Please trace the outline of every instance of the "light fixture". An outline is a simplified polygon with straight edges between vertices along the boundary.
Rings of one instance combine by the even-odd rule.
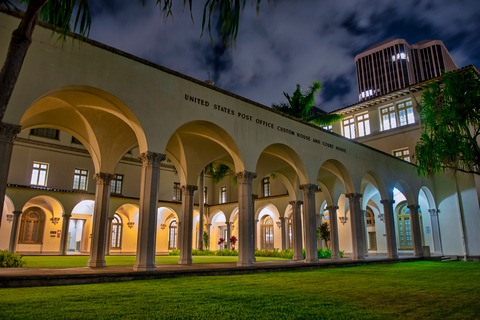
[[[14,215],[12,214],[7,214],[6,217],[7,222],[9,222],[9,223],[13,221]]]
[[[344,225],[348,220],[348,217],[339,217],[340,222]]]
[[[163,231],[166,227],[166,224],[161,224],[160,226]]]
[[[278,228],[280,229],[281,227],[281,221],[277,221],[276,223]]]
[[[55,225],[59,222],[60,218],[58,217],[53,217],[50,219],[53,224]]]
[[[136,222],[127,222],[127,226],[131,229],[134,227],[135,223]]]
[[[383,222],[384,222],[384,214],[382,213],[381,212],[378,216],[379,219]]]

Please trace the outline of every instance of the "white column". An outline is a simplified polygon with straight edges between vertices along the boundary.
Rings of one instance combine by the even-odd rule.
[[[280,219],[281,225],[280,229],[281,235],[281,250],[285,250],[286,248],[286,233],[285,222],[285,218],[283,217],[278,218]]]
[[[253,225],[253,246],[252,259],[255,263],[256,262],[255,251],[258,247],[257,237],[258,225],[259,220],[257,219],[255,219],[255,212],[256,214],[255,203],[256,199],[258,199],[258,195],[256,194],[252,194],[252,201],[253,219],[252,217]]]
[[[303,202],[301,201],[290,201],[289,203],[292,207],[292,213],[293,217],[292,221],[293,235],[293,247],[294,255],[293,260],[304,260],[302,252],[302,224],[301,213],[300,213]]]
[[[105,251],[107,239],[107,221],[109,209],[110,191],[110,183],[114,176],[113,174],[105,173],[97,173],[93,176],[96,181],[96,189],[94,210],[93,219],[92,233],[90,253],[90,257],[87,263],[87,267],[102,267],[106,266],[105,255]]]
[[[231,230],[232,232],[231,228],[233,223],[229,222],[226,222],[227,230],[227,239],[224,240],[227,242],[227,249],[230,250],[231,250],[232,247],[230,242],[231,234]]]
[[[338,206],[332,206],[334,205],[330,206],[326,206],[329,213],[329,218],[330,240],[331,258],[334,259],[338,259],[340,258],[339,251],[338,228],[337,213]]]
[[[423,247],[421,238],[421,234],[419,216],[418,212],[419,206],[417,205],[410,205],[406,207],[408,207],[410,211],[411,228],[412,234],[413,243],[414,251],[414,256],[417,257],[423,257]]]
[[[204,249],[208,249],[211,250],[210,248],[211,236],[210,238],[211,232],[211,225],[212,224],[208,223],[206,224],[205,225],[207,234],[209,235],[209,241],[206,245],[205,243],[206,248]]]
[[[252,172],[245,171],[234,174],[238,182],[238,202],[239,210],[238,214],[239,218],[239,237],[238,246],[239,254],[237,266],[253,266],[254,264],[253,226],[253,217],[254,215],[252,195],[252,180],[256,178],[256,173]]]
[[[106,255],[110,255],[111,245],[111,239],[112,227],[112,223],[114,218],[112,217],[108,217],[107,235],[106,251]]]
[[[193,217],[194,201],[193,196],[195,191],[199,188],[194,185],[181,185],[182,193],[182,221],[180,225],[181,230],[180,235],[181,239],[180,244],[180,256],[178,264],[192,264],[193,260],[192,261],[193,221]]]
[[[353,260],[356,261],[360,260],[364,260],[364,253],[363,238],[364,228],[362,223],[362,219],[363,213],[360,206],[360,199],[362,196],[362,194],[354,193],[345,194],[349,201],[350,215],[351,226],[352,240]]]
[[[139,216],[137,242],[136,262],[133,268],[134,271],[152,271],[156,269],[155,259],[156,247],[157,221],[158,194],[159,190],[160,170],[161,162],[167,157],[163,154],[151,152],[146,152],[139,155],[138,158],[142,163],[139,206]]]
[[[429,209],[431,220],[432,235],[434,248],[434,254],[437,255],[443,255],[440,233],[438,215],[439,210],[435,209]]]
[[[70,214],[65,214],[65,213],[61,216],[63,217],[62,226],[61,237],[60,242],[59,255],[66,255],[68,244],[67,245],[68,237],[69,223],[71,216]]]
[[[18,222],[20,217],[22,213],[22,211],[13,211],[13,216],[14,214],[12,225],[10,237],[9,247],[9,251],[11,252],[15,252],[16,250],[18,239],[18,227],[19,229]]]
[[[362,218],[363,218],[364,234],[364,239],[363,237],[364,243],[363,241],[364,249],[364,256],[367,257],[369,256],[368,247],[368,242],[369,244],[368,237],[368,233],[367,229],[366,218],[367,210],[363,210],[362,212],[363,212]]]
[[[396,240],[395,226],[393,210],[393,205],[395,201],[391,199],[384,199],[380,201],[384,208],[384,217],[386,234],[387,252],[387,259],[398,259],[397,247]]]
[[[203,230],[204,220],[204,197],[205,179],[204,181],[205,174],[205,170],[201,170],[203,171],[200,173],[199,184],[199,188],[198,192],[199,196],[199,230],[198,245],[197,243],[198,250],[202,250],[204,249],[203,244],[203,236],[204,228]]]
[[[319,189],[319,186],[315,184],[306,184],[298,186],[303,192],[304,204],[303,208],[304,216],[305,231],[306,237],[305,250],[306,254],[305,263],[313,263],[318,262],[317,237],[316,229],[317,225],[316,223],[315,200],[315,191]]]
[[[6,191],[9,168],[13,146],[16,136],[21,130],[21,126],[0,122],[0,228],[1,224],[3,212],[4,202]]]

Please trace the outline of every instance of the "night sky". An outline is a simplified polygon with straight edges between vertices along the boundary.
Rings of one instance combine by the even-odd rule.
[[[378,0],[355,1],[351,0],[277,0],[273,6],[263,0],[259,17],[249,0],[242,15],[235,49],[225,48],[218,39],[218,32],[214,30],[215,48],[211,43],[207,32],[200,40],[203,2],[196,0],[193,10],[194,21],[192,25],[189,11],[182,8],[183,1],[178,1],[173,10],[173,18],[164,21],[157,6],[150,0],[143,7],[141,0],[95,0],[90,2],[93,21],[90,38],[200,80],[206,80],[209,73],[216,86],[268,106],[273,102],[284,101],[283,90],[292,94],[297,83],[306,89],[315,79],[324,84],[315,105],[329,112],[358,102],[354,58],[358,54],[373,45],[387,39],[404,38],[410,45],[425,39],[442,40],[451,54],[458,67],[474,65],[480,70],[480,0]]]

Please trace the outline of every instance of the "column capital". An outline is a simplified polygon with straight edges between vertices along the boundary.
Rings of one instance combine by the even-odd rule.
[[[100,173],[95,173],[93,177],[96,181],[97,179],[97,183],[104,184],[110,184],[111,180],[114,178],[114,174],[99,172]]]
[[[255,224],[256,224],[260,221],[257,219],[254,220]]]
[[[21,215],[23,212],[21,211],[12,211],[13,214],[17,216]]]
[[[62,216],[64,219],[67,218],[71,218],[72,215],[70,214],[63,213]]]
[[[289,201],[289,204],[293,206],[298,205],[302,205],[303,203],[303,201]]]
[[[239,172],[235,173],[234,177],[237,179],[238,183],[242,183],[243,184],[247,183],[251,184],[253,179],[254,179],[258,176],[257,175],[255,172],[243,171],[241,172]]]
[[[0,122],[0,142],[7,143],[13,143],[17,135],[17,134],[21,132],[21,126],[2,122]]]
[[[211,223],[206,223],[205,225],[208,229],[212,224]]]
[[[320,189],[318,185],[316,184],[307,183],[309,184],[305,184],[299,185],[299,189],[301,190],[314,191],[314,192]]]
[[[252,200],[254,200],[254,201],[258,199],[258,197],[259,199],[258,194],[252,194]]]
[[[140,160],[141,161],[143,166],[148,166],[159,167],[162,161],[166,160],[166,156],[167,155],[158,153],[148,151],[138,155],[138,160]]]
[[[358,199],[358,200],[363,197],[363,194],[357,193],[347,193],[349,194],[345,194],[345,195],[350,201]]]
[[[179,188],[181,188],[183,196],[184,195],[193,195],[193,194],[198,188],[198,186],[194,185],[183,185]]]
[[[384,206],[386,205],[390,205],[390,206],[394,204],[395,202],[395,200],[391,199],[384,199],[380,200],[380,203],[384,205]]]
[[[408,205],[407,208],[411,210],[410,211],[416,210],[417,212],[418,210],[420,207],[420,206],[416,204],[411,204],[413,205]]]
[[[285,218],[286,217],[279,217],[279,218],[282,222]]]
[[[328,213],[334,212],[339,209],[339,207],[334,205],[330,205],[332,206],[327,206],[326,209],[330,212]]]
[[[437,216],[438,213],[440,211],[436,209],[428,209],[429,212],[431,216]]]
[[[228,222],[229,225],[233,226],[234,224],[234,222]]]

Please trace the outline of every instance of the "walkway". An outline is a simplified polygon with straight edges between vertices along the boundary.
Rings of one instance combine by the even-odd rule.
[[[85,284],[138,280],[142,280],[194,276],[205,276],[228,275],[286,271],[338,267],[347,267],[372,264],[406,262],[424,260],[424,258],[418,258],[410,256],[403,256],[398,259],[391,260],[384,257],[369,257],[362,261],[353,261],[349,258],[338,259],[323,259],[318,263],[307,264],[301,261],[268,261],[256,262],[253,267],[238,267],[235,262],[229,263],[200,263],[189,265],[167,264],[157,265],[157,271],[141,272],[134,272],[132,266],[109,266],[101,268],[77,267],[23,268],[0,268],[0,288],[13,287],[28,287]],[[437,259],[436,256],[428,259]]]

